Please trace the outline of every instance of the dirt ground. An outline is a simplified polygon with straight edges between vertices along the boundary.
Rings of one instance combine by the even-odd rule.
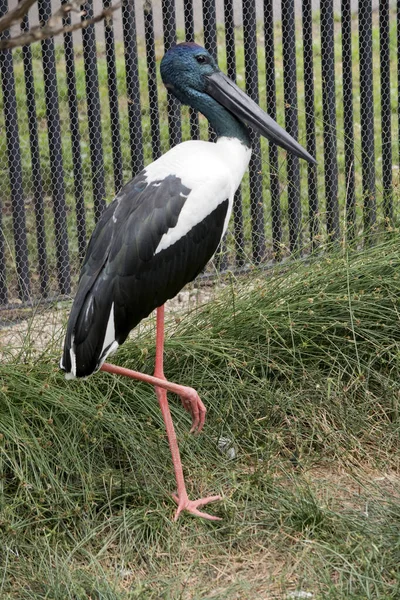
[[[23,351],[29,348],[29,352],[35,354],[41,352],[50,345],[61,350],[71,303],[66,301],[49,306],[43,305],[36,308],[0,314],[0,360],[4,361],[16,356]],[[166,318],[182,316],[208,301],[214,296],[214,289],[211,285],[198,288],[193,287],[183,290],[173,299],[166,302]],[[155,312],[130,333],[133,337],[144,328],[155,328]]]

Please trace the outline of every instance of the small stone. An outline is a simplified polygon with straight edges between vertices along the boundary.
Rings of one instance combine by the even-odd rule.
[[[226,437],[220,437],[217,443],[218,449],[220,453],[225,455],[229,460],[231,460],[235,459],[237,455],[235,447],[233,446],[233,442],[230,438]]]

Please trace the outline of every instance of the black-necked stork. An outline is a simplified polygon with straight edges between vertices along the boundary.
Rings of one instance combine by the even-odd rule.
[[[234,195],[248,166],[251,150],[247,124],[274,143],[311,163],[316,162],[305,150],[238,87],[221,72],[211,55],[203,48],[193,43],[182,43],[170,49],[161,61],[161,74],[164,84],[182,103],[190,106],[206,116],[218,136],[216,143],[201,141],[187,141],[176,146],[150,165],[124,186],[104,212],[93,232],[82,268],[77,292],[69,318],[63,354],[60,365],[68,378],[85,377],[99,370],[131,377],[154,385],[165,423],[177,482],[177,494],[172,497],[178,503],[175,520],[183,509],[214,521],[218,518],[199,511],[198,507],[221,498],[214,496],[191,501],[187,495],[177,442],[167,400],[167,390],[176,393],[192,417],[192,432],[200,431],[204,424],[206,410],[195,389],[168,382],[163,372],[164,304],[200,273],[215,252],[227,228],[232,209]],[[134,327],[157,308],[156,331],[156,353],[154,377],[105,363],[106,358],[117,350]]]

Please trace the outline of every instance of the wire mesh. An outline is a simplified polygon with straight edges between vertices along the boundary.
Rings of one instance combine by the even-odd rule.
[[[150,162],[184,139],[209,139],[208,123],[201,115],[182,107],[162,86],[158,66],[163,53],[176,42],[193,41],[205,45],[225,72],[317,158],[318,166],[309,166],[252,133],[253,154],[249,171],[235,196],[231,226],[216,264],[218,270],[252,267],[318,248],[341,236],[358,241],[362,233],[397,229],[398,219],[396,196],[398,186],[397,143],[398,121],[392,118],[398,103],[397,76],[400,21],[398,8],[383,0],[375,13],[371,1],[360,2],[358,13],[353,0],[321,0],[319,13],[311,0],[298,4],[293,0],[201,0],[125,1],[121,10],[96,25],[15,50],[0,52],[1,78],[0,113],[0,163],[0,306],[8,307],[73,293],[89,237],[104,208],[121,186]],[[117,0],[88,0],[83,6],[83,21]],[[38,0],[38,18],[45,23],[59,0]],[[33,13],[22,20],[21,30],[26,32],[35,18]],[[0,15],[7,13],[7,0],[0,0]],[[11,35],[3,31],[1,40]]]

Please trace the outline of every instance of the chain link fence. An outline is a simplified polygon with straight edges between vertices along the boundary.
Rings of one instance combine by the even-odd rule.
[[[218,60],[220,67],[293,136],[319,161],[317,166],[308,165],[252,134],[253,153],[249,171],[235,197],[231,227],[215,260],[214,270],[241,269],[304,254],[343,240],[355,243],[395,229],[398,221],[397,195],[398,181],[398,147],[397,89],[400,37],[399,10],[382,0],[376,12],[371,1],[365,0],[357,6],[349,0],[321,0],[318,7],[310,0],[184,0],[140,1],[126,0],[120,12],[75,34],[70,33],[12,51],[0,52],[1,82],[0,107],[0,308],[8,308],[73,294],[88,238],[103,210],[123,184],[172,146],[187,138],[215,140],[204,117],[180,105],[162,86],[157,65],[167,48],[183,40],[200,42]],[[111,6],[113,0],[87,1],[82,7],[87,20],[99,9]],[[38,19],[45,23],[56,6],[49,0],[38,0]],[[0,17],[8,11],[8,0],[0,0]],[[29,16],[21,22],[21,31],[29,30]]]

